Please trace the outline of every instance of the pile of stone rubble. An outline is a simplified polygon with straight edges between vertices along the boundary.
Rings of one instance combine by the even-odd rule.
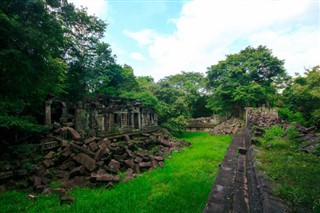
[[[79,133],[70,127],[63,127],[57,129],[53,132],[41,143],[31,148],[31,151],[20,156],[15,152],[2,154],[0,160],[0,188],[30,188],[39,192],[46,192],[51,190],[52,183],[58,183],[62,188],[67,189],[77,186],[90,186],[103,185],[112,186],[115,182],[131,180],[141,172],[164,166],[164,157],[168,156],[171,152],[180,150],[182,146],[190,146],[188,142],[175,140],[169,136],[165,136],[159,131],[145,132],[141,132],[105,137],[91,137],[85,138],[81,137]]]
[[[234,134],[242,127],[244,126],[244,122],[242,120],[235,118],[231,118],[221,123],[212,129],[211,134],[215,135],[219,135]]]
[[[297,123],[292,124],[293,125],[297,128],[298,134],[297,138],[301,143],[299,149],[299,150],[303,151],[307,153],[320,154],[320,133],[317,133],[317,130],[315,126],[314,126],[307,128]]]

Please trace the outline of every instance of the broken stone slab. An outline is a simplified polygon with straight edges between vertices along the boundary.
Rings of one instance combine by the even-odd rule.
[[[108,165],[107,168],[109,171],[116,173],[118,173],[118,172],[120,168],[120,163],[117,161],[113,159],[112,159]]]
[[[62,157],[66,158],[72,154],[72,153],[69,148],[68,146],[67,148],[66,148],[62,151],[60,152],[61,156],[64,156]]]
[[[153,160],[151,161],[153,166],[152,167],[154,168],[159,167],[158,161],[154,160],[156,159],[151,159]]]
[[[134,168],[135,164],[133,160],[134,159],[128,159],[123,162],[131,168]]]
[[[104,138],[104,139],[98,142],[97,144],[99,147],[99,148],[103,149],[109,147],[111,144],[111,142],[108,138]]]
[[[139,164],[135,164],[133,168],[133,172],[137,174],[141,173],[140,172],[140,168]]]
[[[86,144],[90,143],[94,141],[95,141],[96,137],[91,137],[84,140],[85,145]]]
[[[60,145],[58,141],[50,141],[48,142],[42,143],[41,146],[43,150],[47,150],[54,149],[58,147],[60,146],[58,145]]]
[[[132,170],[132,172],[130,171],[129,173],[127,170],[126,175],[124,181],[126,182],[130,181],[134,178],[133,175],[133,170],[130,168],[128,168]]]
[[[125,134],[124,136],[127,142],[130,142],[131,140],[128,134]]]
[[[77,152],[81,152],[89,155],[94,156],[94,153],[91,151],[85,148],[80,146],[73,143],[70,144],[70,149]]]
[[[99,150],[95,153],[94,158],[96,161],[99,161],[101,157],[102,157],[105,152],[105,150],[101,149],[97,149]]]
[[[161,136],[159,136],[157,140],[157,142],[164,146],[170,147],[171,146],[170,142],[166,140]]]
[[[73,138],[71,139],[77,140],[81,138],[80,134],[74,129],[71,127],[64,127],[59,130],[64,134],[62,135],[68,135],[66,136]]]
[[[47,169],[48,168],[54,166],[55,164],[52,160],[48,159],[45,159],[43,162],[43,163]]]
[[[52,156],[56,153],[53,151],[49,151],[45,157],[43,158],[48,159],[50,159],[54,157]]]
[[[143,161],[143,159],[139,157],[137,157],[133,160],[137,163],[139,163]]]
[[[68,162],[64,162],[59,168],[63,170],[66,170],[71,168],[75,166],[75,163],[71,161],[66,161]]]
[[[34,176],[34,179],[33,184],[36,189],[37,187],[37,189],[42,187],[43,185],[42,186],[42,181],[41,177],[37,176]]]
[[[75,161],[82,165],[87,169],[92,172],[95,169],[96,165],[96,161],[89,156],[83,153],[80,153],[73,157],[73,158]]]
[[[99,148],[96,143],[97,142],[93,142],[89,143],[89,145],[90,149],[94,152],[99,149]]]
[[[76,176],[72,179],[71,179],[68,181],[64,183],[63,183],[65,188],[69,189],[77,186],[78,187],[85,187],[88,183],[90,178],[88,177],[80,176]]]
[[[145,158],[147,155],[145,151],[146,150],[139,150],[135,152],[137,156],[142,157],[140,158]]]
[[[80,167],[76,167],[71,170],[69,174],[69,178],[74,178],[72,177],[83,175],[85,171],[85,170],[84,166],[78,166]]]
[[[161,156],[155,156],[154,159],[158,161],[164,161],[164,158]]]
[[[131,150],[127,149],[126,150],[127,154],[131,157],[133,157],[133,152]]]
[[[119,155],[115,154],[114,157],[117,161],[122,161],[128,158],[128,156],[125,152],[123,155]]]
[[[152,162],[143,162],[139,163],[140,168],[149,168],[153,166]]]
[[[113,181],[114,177],[113,175],[105,173],[106,174],[97,174],[96,179],[97,182],[108,182]]]

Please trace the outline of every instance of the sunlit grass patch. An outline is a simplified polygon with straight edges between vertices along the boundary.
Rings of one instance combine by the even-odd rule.
[[[261,153],[257,156],[261,163],[259,166],[263,171],[266,177],[273,181],[273,192],[277,195],[283,198],[293,211],[316,212],[320,212],[320,157],[314,155],[305,153],[297,150],[297,141],[290,139],[290,135],[286,135],[283,129],[281,134],[280,127],[273,127],[269,130],[267,130],[265,135],[261,139],[259,145]],[[294,132],[290,132],[290,134],[294,134]]]
[[[201,212],[205,206],[209,192],[213,184],[217,171],[231,140],[231,136],[211,136],[207,133],[184,133],[180,138],[192,143],[192,148],[187,148],[182,152],[174,152],[171,158],[165,160],[165,166],[143,174],[130,182],[117,184],[114,189],[107,189],[103,187],[91,189],[87,188],[77,188],[72,190],[70,195],[77,197],[72,205],[60,205],[58,197],[41,195],[34,201],[29,201],[26,194],[22,192],[10,192],[0,195],[0,205],[6,207],[0,208],[0,212],[19,212],[23,211],[30,212],[46,212],[117,212],[121,213],[126,212],[135,213],[164,212]],[[19,202],[15,201],[17,197]]]

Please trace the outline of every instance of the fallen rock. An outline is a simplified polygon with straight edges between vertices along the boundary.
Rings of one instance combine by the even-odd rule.
[[[77,162],[82,165],[87,169],[92,172],[95,169],[96,161],[87,155],[83,153],[80,153],[76,155],[73,159]]]

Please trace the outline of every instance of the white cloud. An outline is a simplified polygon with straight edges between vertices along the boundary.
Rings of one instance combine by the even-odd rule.
[[[227,2],[207,0],[194,0],[185,4],[182,10],[181,16],[175,22],[177,30],[170,35],[162,35],[153,30],[147,29],[136,32],[126,32],[127,35],[139,42],[140,45],[147,45],[150,56],[154,61],[154,68],[145,75],[152,75],[157,79],[183,71],[198,71],[205,72],[208,66],[218,63],[219,60],[225,59],[225,54],[229,54],[237,52],[249,45],[256,46],[262,44],[272,49],[275,56],[286,61],[286,67],[290,73],[299,72],[303,72],[303,66],[313,66],[320,62],[316,57],[320,55],[319,29],[318,8],[312,14],[311,7],[319,7],[317,2],[303,1],[227,1]],[[300,25],[308,22],[308,16],[314,19],[313,22],[318,22],[318,29],[314,23],[312,27]],[[238,40],[246,41],[236,45],[235,44]]]
[[[76,7],[80,8],[80,6],[86,7],[88,10],[88,14],[97,16],[100,18],[105,19],[108,11],[108,5],[107,0],[89,0],[91,1],[85,0],[69,0],[69,2],[74,4]]]
[[[140,44],[138,45],[148,45],[153,43],[156,36],[158,36],[153,30],[149,29],[144,29],[144,30],[137,32],[133,32],[126,30],[123,31],[124,34],[129,37],[135,40]]]
[[[145,60],[144,56],[141,54],[137,52],[134,52],[130,54],[130,57],[135,60],[141,61]]]

